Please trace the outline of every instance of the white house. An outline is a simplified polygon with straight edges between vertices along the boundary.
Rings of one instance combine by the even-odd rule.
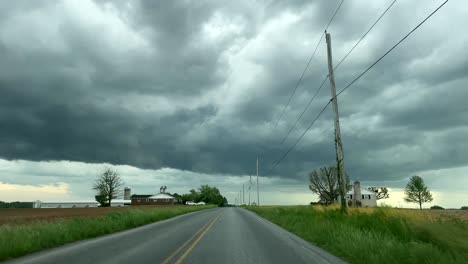
[[[377,207],[376,193],[373,192],[361,187],[359,181],[355,181],[351,190],[347,192],[346,199],[348,205],[351,206],[374,207]],[[338,204],[340,200],[340,198],[339,197],[337,200]]]

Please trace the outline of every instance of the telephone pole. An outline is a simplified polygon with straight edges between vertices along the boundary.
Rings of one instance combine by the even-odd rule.
[[[250,200],[251,196],[251,190],[252,180],[252,176],[250,173],[249,177],[250,175],[249,186],[249,190],[248,188],[249,195],[248,200],[249,198],[249,207],[251,204],[251,198]]]
[[[242,203],[245,204],[245,190],[244,185],[243,183],[242,196]]]
[[[259,164],[258,155],[257,157],[256,167],[257,175],[257,206],[260,206],[259,197]]]
[[[329,76],[331,92],[332,99],[332,103],[334,114],[335,138],[336,157],[337,161],[337,166],[338,186],[340,195],[341,203],[341,209],[342,213],[347,213],[346,192],[346,183],[344,175],[345,175],[343,149],[340,133],[339,116],[337,99],[333,67],[332,57],[331,40],[330,34],[325,31],[327,47],[328,63]]]

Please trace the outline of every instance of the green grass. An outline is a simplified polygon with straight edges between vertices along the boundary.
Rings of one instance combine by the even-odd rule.
[[[398,210],[389,208],[379,208],[371,210],[354,210],[348,215],[342,215],[337,208],[326,209],[309,206],[296,206],[294,207],[252,207],[248,208],[261,216],[351,263],[468,263],[468,223],[459,219],[426,219],[416,212],[412,215],[407,213],[401,214]]]
[[[37,222],[21,225],[0,225],[0,261],[25,255],[30,253],[76,241],[100,236],[132,228],[191,212],[214,207],[210,206],[185,207],[181,206],[179,207],[130,209],[125,211],[121,211],[111,212],[103,216],[95,217],[81,217],[50,222]]]

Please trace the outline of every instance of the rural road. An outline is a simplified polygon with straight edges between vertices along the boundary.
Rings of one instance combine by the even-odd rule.
[[[122,263],[138,264],[143,263],[199,263],[203,264],[216,263],[323,263],[344,263],[343,261],[320,249],[249,211],[241,208],[216,208],[188,214],[141,227],[97,238],[74,243],[53,249],[44,251],[13,260],[5,263],[41,264],[62,263],[70,264],[95,263],[111,264]]]

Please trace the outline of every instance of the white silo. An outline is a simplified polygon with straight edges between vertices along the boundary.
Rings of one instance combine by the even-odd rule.
[[[131,189],[127,187],[125,187],[124,190],[124,200],[130,200],[131,193]]]

